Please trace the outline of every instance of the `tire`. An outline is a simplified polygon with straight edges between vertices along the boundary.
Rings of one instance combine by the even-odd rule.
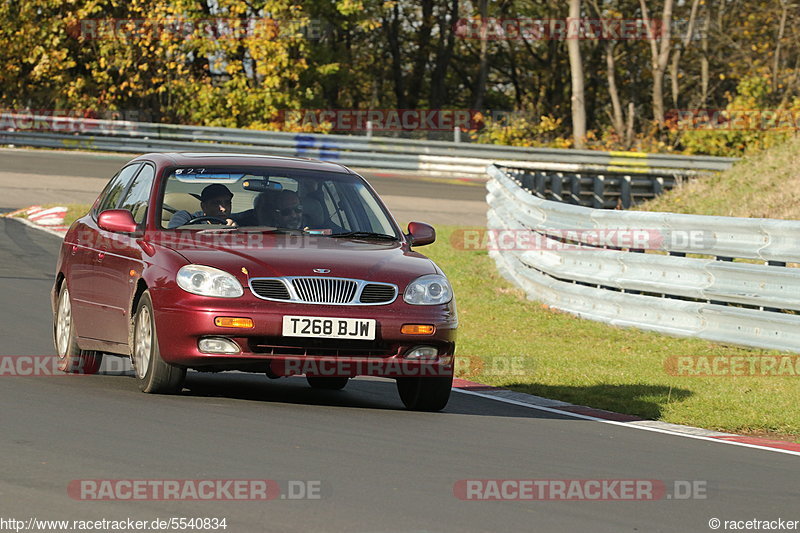
[[[66,373],[83,374],[95,374],[99,371],[102,361],[102,353],[94,351],[81,350],[77,343],[75,332],[75,326],[71,310],[71,302],[66,281],[63,280],[59,293],[54,320],[53,332],[54,336],[54,344],[58,358],[58,369]]]
[[[140,390],[145,393],[164,394],[173,394],[182,391],[187,369],[168,364],[161,359],[155,327],[152,303],[148,290],[141,295],[134,317],[131,356]]]
[[[441,411],[447,404],[451,393],[453,377],[450,376],[446,377],[409,377],[397,378],[397,388],[401,399],[406,408],[410,410],[421,411]]]
[[[333,377],[311,376],[307,376],[306,378],[310,386],[315,389],[340,390],[346,386],[349,380],[349,377]]]

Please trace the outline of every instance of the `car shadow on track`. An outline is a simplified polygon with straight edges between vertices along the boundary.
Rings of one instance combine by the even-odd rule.
[[[692,391],[668,386],[640,384],[608,384],[602,383],[589,386],[552,386],[526,383],[508,385],[511,389],[546,398],[553,398],[578,405],[620,413],[625,413],[643,418],[656,420],[661,417],[663,407],[670,403],[684,401],[693,395]]]
[[[392,398],[388,393],[391,387],[391,393],[395,391],[394,383],[359,380],[351,380],[344,390],[337,391],[312,389],[303,377],[283,378],[272,380],[261,374],[230,372],[216,373],[189,372],[181,396],[225,398],[253,401],[382,409],[398,409],[403,407],[399,399]]]
[[[393,380],[376,378],[353,378],[343,390],[335,391],[311,388],[304,377],[270,379],[262,374],[235,372],[209,373],[189,371],[184,387],[177,397],[239,400],[256,402],[398,411],[404,411]],[[561,387],[521,384],[515,388],[547,398],[558,398],[580,404],[582,398],[608,398],[601,404],[604,408],[621,412],[633,412],[649,418],[658,418],[663,400],[679,401],[692,395],[687,390],[656,386],[638,385],[597,385],[590,387]],[[496,401],[453,391],[447,406],[440,414],[450,414],[548,419],[576,419],[564,415]],[[134,388],[135,373],[128,359],[106,356],[98,376],[121,379]],[[615,402],[626,405],[624,409],[609,407]],[[602,406],[593,402],[592,407]],[[652,399],[662,399],[656,403]],[[476,392],[486,389],[481,387]]]
[[[231,372],[215,374],[196,372],[189,372],[181,396],[203,398],[224,398],[249,401],[316,406],[331,406],[347,408],[404,411],[393,380],[370,378],[352,379],[342,391],[312,389],[303,377],[283,378],[272,380],[258,374],[236,373]],[[571,418],[562,415],[458,393],[454,391],[447,406],[440,413],[414,413],[431,416],[449,414],[547,419],[562,419]]]

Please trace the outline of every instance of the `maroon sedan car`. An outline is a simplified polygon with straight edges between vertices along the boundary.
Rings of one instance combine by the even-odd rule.
[[[304,374],[312,388],[341,389],[357,374],[394,378],[404,406],[417,410],[441,410],[447,403],[452,385],[457,316],[452,288],[438,265],[412,249],[435,241],[433,227],[412,221],[405,235],[370,185],[362,177],[342,165],[306,159],[234,154],[173,153],[144,155],[129,162],[110,181],[87,214],[71,225],[61,248],[52,295],[55,344],[63,371],[93,373],[98,371],[104,353],[131,358],[141,390],[152,394],[181,392],[187,369],[212,372],[231,370],[265,373],[270,378]]]

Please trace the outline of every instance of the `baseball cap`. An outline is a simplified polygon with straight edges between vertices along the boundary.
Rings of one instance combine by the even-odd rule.
[[[219,184],[211,184],[203,189],[200,198],[200,202],[205,202],[214,198],[225,196],[232,198],[233,194],[225,185]]]

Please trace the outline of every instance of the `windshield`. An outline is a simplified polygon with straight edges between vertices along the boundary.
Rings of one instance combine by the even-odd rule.
[[[383,234],[398,237],[395,227],[388,215],[360,177],[348,174],[287,169],[227,167],[223,168],[184,168],[174,168],[167,178],[163,200],[161,224],[163,229],[206,229],[213,227],[230,226],[255,230],[262,229],[302,230],[323,235],[332,235],[348,233],[365,234]]]

